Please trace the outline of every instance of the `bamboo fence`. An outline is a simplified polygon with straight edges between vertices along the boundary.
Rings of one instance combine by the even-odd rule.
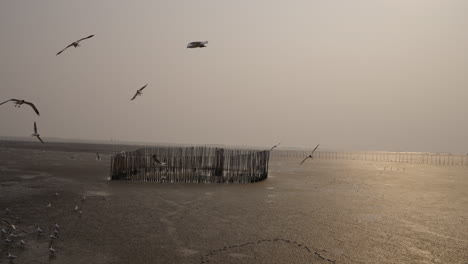
[[[154,147],[140,149],[134,152],[117,154],[111,157],[111,166],[110,175],[112,180],[120,180],[153,182],[162,183],[166,182],[171,183],[248,183],[260,181],[267,178],[268,174],[268,166],[270,151],[247,150],[206,147]],[[156,155],[161,162],[165,163],[165,165],[156,164],[153,160],[153,155]]]

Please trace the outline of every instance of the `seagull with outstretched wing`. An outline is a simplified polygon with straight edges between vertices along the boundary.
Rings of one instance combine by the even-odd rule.
[[[310,158],[313,159],[313,155],[315,151],[316,151],[319,146],[319,143],[313,150],[310,155],[305,158],[300,164],[301,165],[308,159]]]
[[[61,53],[70,47],[72,47],[72,46],[76,48],[81,46],[80,43],[82,41],[93,37],[95,35],[91,35],[87,37],[85,37],[74,42],[69,45],[60,51],[55,55],[57,55],[61,54]]]
[[[137,90],[135,94],[131,100],[134,100],[137,96],[141,96],[142,94],[142,90],[145,89],[148,84],[145,85],[139,89]]]
[[[38,116],[40,116],[39,112],[35,105],[33,103],[25,101],[25,100],[14,99],[10,99],[1,103],[0,104],[1,105],[6,104],[4,103],[11,102],[9,101],[15,102],[15,107],[18,107],[18,109],[21,105],[26,104],[30,106],[35,112]]]
[[[43,140],[40,138],[40,134],[38,134],[36,122],[34,122],[34,132],[31,136],[37,137],[40,141],[43,145],[44,144]]]
[[[280,141],[279,143],[273,146],[270,150],[271,151],[276,148],[282,143]]]
[[[206,44],[208,44],[208,41],[196,41],[194,42],[190,42],[187,46],[187,48],[202,48],[206,47]]]
[[[153,164],[156,166],[165,166],[168,164],[164,162],[161,162],[155,154],[153,155],[152,156],[153,160]]]

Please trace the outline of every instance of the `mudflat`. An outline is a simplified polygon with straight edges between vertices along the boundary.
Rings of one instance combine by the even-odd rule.
[[[336,160],[310,160],[299,167],[300,158],[271,158],[269,179],[251,184],[182,184],[109,181],[110,154],[121,151],[114,146],[98,145],[93,146],[58,144],[47,146],[27,145],[4,145],[0,147],[0,217],[15,225],[17,229],[12,231],[3,220],[0,225],[8,230],[8,234],[2,234],[0,263],[8,263],[8,252],[18,257],[12,263],[455,263],[468,264],[468,166],[438,166],[383,162]],[[51,244],[56,251],[54,256],[49,255],[50,236],[56,222],[60,227],[58,237]],[[95,160],[95,151],[101,152],[102,161]],[[10,242],[5,242],[11,230],[15,235]],[[35,232],[38,225],[44,231],[40,235]],[[128,151],[136,146],[120,147]],[[23,246],[18,244],[21,239],[27,243]]]

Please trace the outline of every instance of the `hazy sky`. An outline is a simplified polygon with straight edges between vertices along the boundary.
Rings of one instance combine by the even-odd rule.
[[[318,142],[325,148],[337,149],[468,152],[468,1],[462,0],[245,0],[163,0],[79,0],[1,0],[0,8],[0,99],[21,98],[35,102],[42,115],[38,117],[26,106],[16,110],[12,104],[0,106],[0,135],[30,136],[35,120],[43,137],[129,140],[199,144],[272,145],[281,140],[285,146],[314,147]],[[96,36],[56,57],[58,51],[75,40],[92,34]],[[203,49],[186,49],[186,43],[196,40],[209,40],[208,47]],[[135,90],[149,82],[142,97],[130,102]]]

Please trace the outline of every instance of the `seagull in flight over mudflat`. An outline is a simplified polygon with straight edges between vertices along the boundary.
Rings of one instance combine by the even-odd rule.
[[[43,140],[40,138],[40,134],[38,134],[37,130],[37,126],[35,121],[34,123],[34,132],[31,136],[37,137],[40,141],[43,145],[44,144]]]
[[[196,41],[194,42],[190,42],[187,46],[187,48],[202,48],[206,47],[206,44],[208,44],[208,41]]]
[[[161,162],[155,154],[151,157],[153,158],[153,163],[156,167],[156,165],[161,166],[165,166],[168,164],[164,162]]]
[[[85,37],[74,42],[69,45],[62,50],[57,53],[56,55],[58,55],[62,53],[64,51],[70,47],[72,47],[72,46],[76,48],[81,46],[80,43],[81,41],[94,37],[94,35],[89,35],[91,36]]]
[[[282,143],[280,141],[279,143],[273,146],[270,150],[271,151],[276,148]]]
[[[131,100],[134,100],[137,96],[141,96],[142,94],[142,90],[145,89],[148,84],[145,85],[139,89],[137,90],[135,94]]]
[[[35,112],[38,116],[40,116],[39,112],[35,105],[33,103],[25,101],[26,100],[14,99],[10,99],[1,103],[0,104],[1,105],[2,105],[6,103],[11,101],[15,102],[15,107],[18,107],[18,109],[21,105],[26,104],[32,107]]]
[[[310,155],[305,158],[300,164],[301,165],[308,159],[310,158],[313,159],[313,155],[315,151],[316,151],[319,146],[319,143],[313,150]]]

